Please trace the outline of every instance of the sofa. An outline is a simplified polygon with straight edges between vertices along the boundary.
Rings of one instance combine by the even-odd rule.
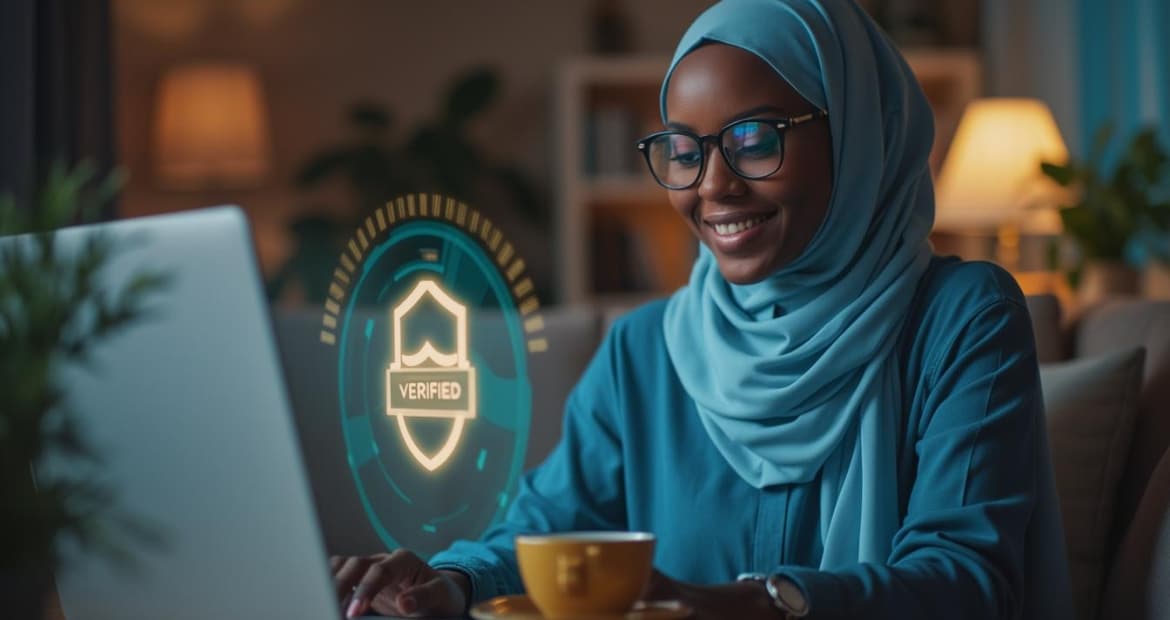
[[[1166,453],[1170,438],[1170,302],[1139,300],[1115,300],[1092,307],[1076,317],[1064,317],[1056,297],[1034,296],[1028,298],[1046,398],[1053,401],[1049,411],[1052,454],[1070,545],[1070,570],[1080,620],[1121,620],[1170,619],[1170,454]],[[614,318],[630,308],[611,306],[575,306],[543,309],[549,349],[532,368],[534,416],[527,461],[529,467],[541,461],[559,438],[560,413],[565,398]],[[1094,358],[1118,368],[1118,361],[1137,359],[1132,390],[1115,397],[1097,395],[1097,401],[1076,394],[1075,389],[1093,382],[1084,378],[1083,367]],[[1092,423],[1077,418],[1072,429],[1059,429],[1056,425],[1065,405],[1056,401],[1069,400],[1098,419]],[[1062,365],[1081,364],[1071,383],[1074,392],[1062,400],[1056,380]],[[1144,356],[1125,356],[1125,352],[1144,348]],[[1125,406],[1125,413],[1114,414],[1118,404]],[[1070,436],[1053,436],[1058,430]]]
[[[1099,521],[1109,523],[1101,550],[1100,562],[1104,568],[1097,582],[1083,585],[1084,591],[1074,593],[1077,599],[1096,602],[1090,609],[1077,609],[1080,619],[1170,619],[1170,453],[1166,450],[1170,440],[1170,302],[1120,298],[1089,308],[1073,320],[1062,320],[1059,305],[1054,298],[1046,296],[1028,298],[1042,368],[1062,360],[1092,358],[1142,346],[1146,353],[1138,380],[1133,424],[1128,428],[1117,428],[1116,444],[1121,450],[1108,479],[1098,480],[1102,486],[1116,483],[1114,499],[1099,508]],[[1050,434],[1053,444],[1053,462],[1061,460],[1060,446]],[[1065,511],[1066,532],[1076,526]],[[1069,557],[1074,568],[1078,558]],[[1048,416],[1054,415],[1050,401]],[[1061,472],[1057,465],[1058,486]]]

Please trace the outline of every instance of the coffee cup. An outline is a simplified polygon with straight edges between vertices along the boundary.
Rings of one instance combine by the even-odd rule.
[[[625,613],[631,609],[646,586],[652,571],[655,542],[655,535],[644,532],[616,532],[598,531],[527,535],[516,536],[516,552],[520,573],[529,597],[544,617],[554,620],[595,615],[600,616]]]

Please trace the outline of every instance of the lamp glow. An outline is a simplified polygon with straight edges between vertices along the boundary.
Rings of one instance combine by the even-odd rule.
[[[1043,175],[1040,168],[1041,161],[1064,163],[1068,158],[1067,149],[1049,107],[1039,100],[1016,98],[988,98],[974,101],[967,106],[940,173],[937,185],[936,227],[940,229],[961,230],[995,229],[1007,225],[1038,234],[1056,234],[1060,232],[1060,221],[1054,208],[1068,198],[1065,190]]]
[[[171,189],[242,188],[258,185],[269,169],[269,139],[262,90],[256,71],[244,65],[224,63],[200,63],[177,67],[164,74],[159,87],[154,130],[156,173],[161,184]]]

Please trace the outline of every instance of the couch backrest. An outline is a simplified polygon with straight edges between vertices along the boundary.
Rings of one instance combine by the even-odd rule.
[[[548,351],[531,355],[529,368],[533,389],[532,420],[525,467],[530,468],[542,462],[560,439],[566,398],[585,370],[601,340],[602,317],[594,308],[587,306],[560,306],[543,308],[544,332],[548,341]]]
[[[1153,608],[1143,602],[1160,591],[1163,611],[1170,608],[1170,556],[1167,552],[1170,523],[1166,514],[1170,493],[1170,456],[1166,453],[1170,442],[1170,302],[1124,299],[1114,301],[1088,309],[1073,326],[1074,356],[1090,356],[1142,346],[1147,350],[1143,383],[1131,449],[1120,481],[1108,556],[1113,558],[1106,584],[1102,610],[1102,618],[1160,618]],[[1152,551],[1160,545],[1163,551],[1159,554]]]
[[[1101,616],[1102,620],[1163,620],[1170,617],[1170,452],[1166,452],[1153,472],[1133,519],[1120,546],[1105,586]]]
[[[1095,356],[1110,352],[1144,346],[1147,350],[1142,391],[1132,447],[1120,484],[1113,542],[1118,543],[1131,521],[1155,467],[1170,444],[1170,302],[1131,300],[1114,301],[1091,309],[1081,316],[1073,328],[1076,357]]]

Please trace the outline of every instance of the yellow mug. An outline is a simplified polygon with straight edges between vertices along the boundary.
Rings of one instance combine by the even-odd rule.
[[[621,614],[631,609],[648,582],[652,569],[656,536],[646,532],[611,532],[597,531],[517,536],[515,541],[520,574],[530,598],[544,616],[552,620],[591,615]]]

